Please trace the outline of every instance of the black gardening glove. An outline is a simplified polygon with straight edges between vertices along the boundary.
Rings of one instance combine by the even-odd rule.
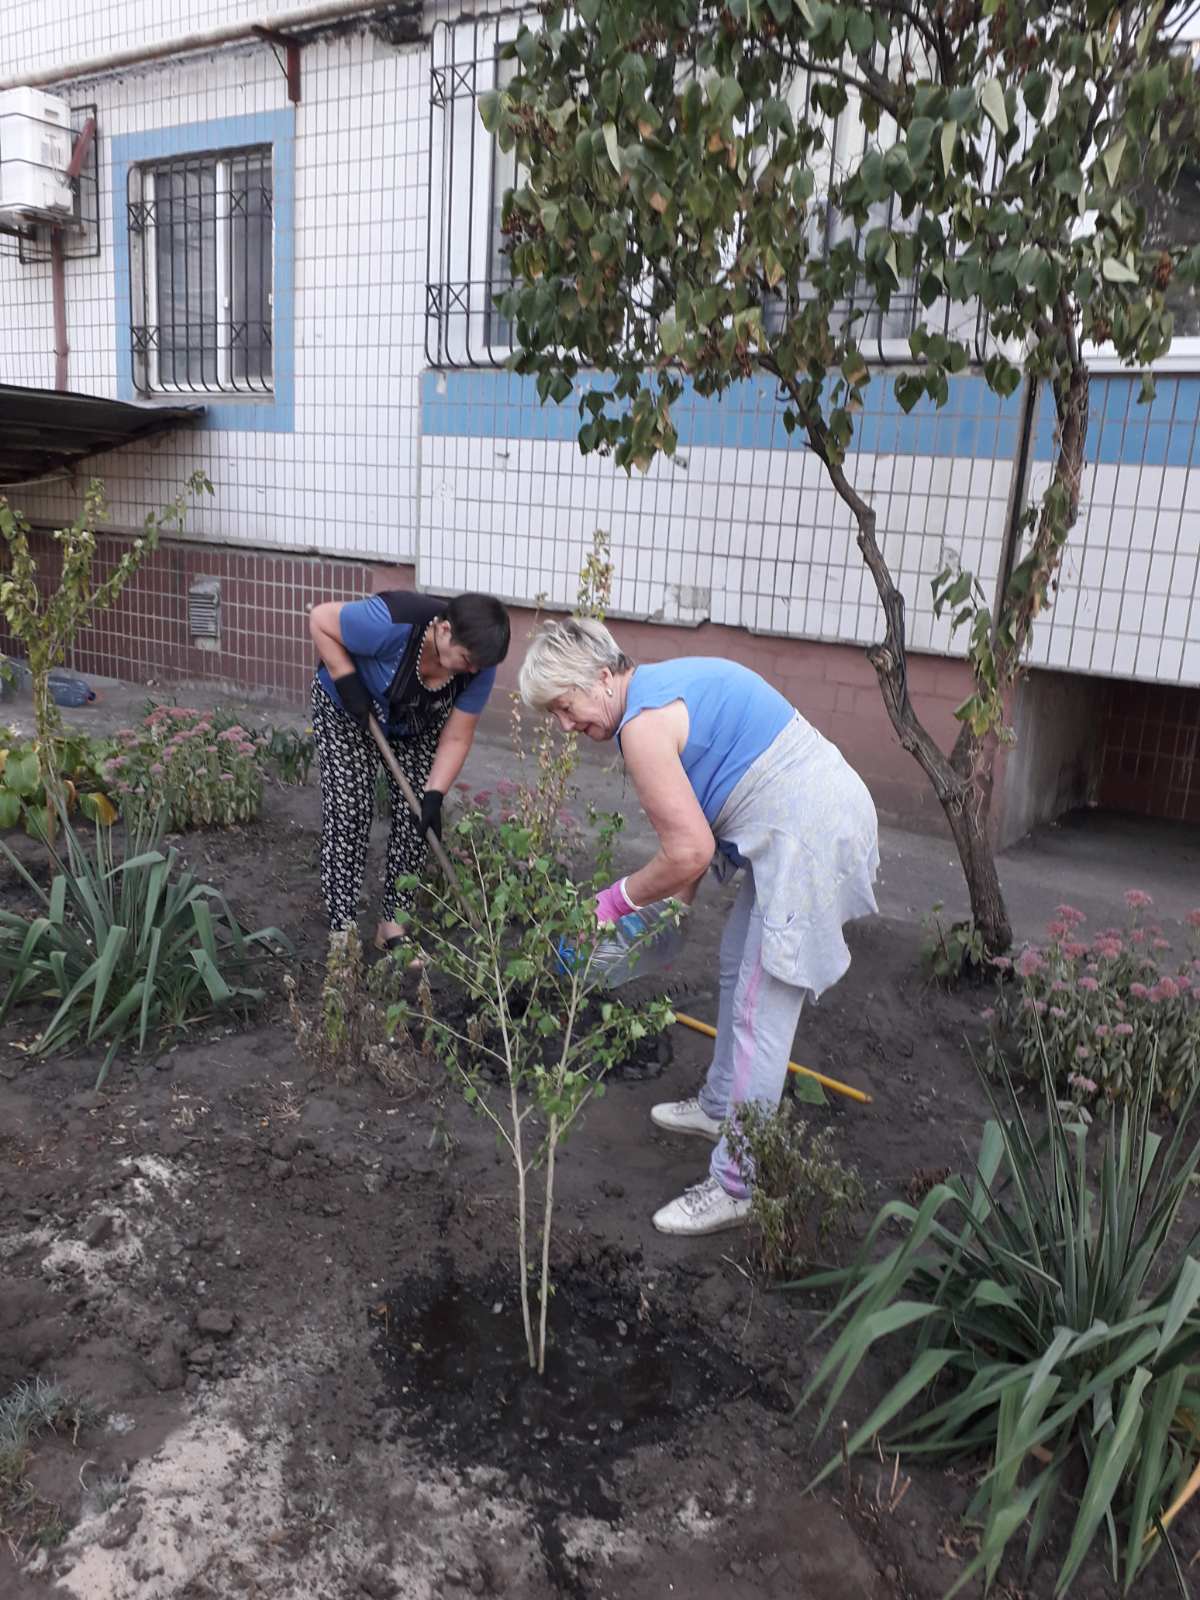
[[[373,710],[372,699],[358,672],[354,670],[347,674],[332,680],[342,707],[348,716],[362,729],[366,732],[369,716]]]
[[[442,811],[444,796],[443,792],[433,789],[426,789],[423,794],[421,806],[421,825],[423,836],[429,829],[440,842],[442,836]]]

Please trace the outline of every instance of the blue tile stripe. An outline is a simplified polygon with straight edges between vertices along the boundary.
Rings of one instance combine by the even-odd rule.
[[[124,400],[144,399],[134,387],[132,370],[127,185],[129,167],[138,163],[201,153],[214,153],[256,145],[272,146],[274,234],[273,330],[274,394],[233,399],[219,394],[198,393],[195,398],[206,406],[201,426],[209,430],[292,432],[294,425],[294,166],[295,124],[292,110],[224,118],[143,131],[113,138],[111,159],[118,396]]]
[[[870,453],[1010,460],[1016,452],[1020,394],[1001,399],[979,375],[965,375],[951,380],[949,401],[940,411],[925,399],[906,415],[898,405],[889,381],[877,382],[868,392],[870,407],[857,419],[856,448]],[[534,439],[574,443],[581,420],[575,400],[540,405],[535,379],[501,370],[428,371],[421,374],[421,429],[426,436]],[[1100,375],[1093,377],[1088,442],[1089,463],[1186,467],[1200,462],[1196,447],[1200,415],[1200,378],[1159,377],[1156,398],[1149,406],[1136,403],[1141,377]],[[720,397],[699,396],[688,384],[672,411],[682,447],[720,446],[775,450],[798,447],[799,436],[789,438],[782,425],[783,407],[769,381],[754,379],[739,383]],[[1054,411],[1048,393],[1040,407],[1034,442],[1034,459],[1049,462],[1054,456]],[[579,378],[578,393],[609,385],[597,373]]]

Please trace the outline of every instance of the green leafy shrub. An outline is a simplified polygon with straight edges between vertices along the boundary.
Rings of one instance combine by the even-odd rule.
[[[166,830],[175,832],[202,827],[227,827],[253,820],[258,815],[262,797],[262,755],[254,735],[227,713],[209,712],[173,705],[159,705],[149,712],[137,729],[124,729],[117,732],[118,752],[106,765],[106,778],[125,813],[163,809]]]
[[[962,979],[981,976],[985,970],[986,953],[983,935],[971,918],[948,924],[943,923],[941,913],[944,908],[942,902],[935,902],[930,913],[921,919],[925,934],[920,951],[921,961],[931,980],[945,987],[951,987]]]
[[[51,691],[50,672],[63,664],[79,630],[87,625],[96,610],[110,607],[156,548],[163,527],[182,534],[186,510],[185,490],[169,506],[146,514],[141,532],[117,559],[106,577],[95,582],[96,529],[108,516],[102,481],[91,479],[85,492],[83,507],[72,523],[52,532],[59,565],[57,584],[51,588],[32,551],[32,526],[23,513],[0,494],[0,538],[7,548],[7,566],[0,574],[0,613],[14,638],[24,646],[30,672],[41,780],[47,799],[44,821],[48,838],[66,798],[55,762],[62,721]],[[211,482],[199,469],[189,476],[186,492],[193,497],[213,493]]]
[[[1083,914],[1069,905],[1060,905],[1042,946],[1027,946],[1014,960],[1000,956],[991,962],[999,972],[1016,977],[1015,989],[1002,986],[996,1005],[982,1013],[993,1029],[996,1048],[1012,1053],[1022,1074],[1037,1079],[1047,1059],[1058,1090],[1082,1102],[1115,1101],[1135,1094],[1147,1071],[1153,1074],[1153,1093],[1174,1110],[1200,1080],[1200,908],[1188,913],[1189,949],[1185,956],[1175,956],[1160,927],[1144,920],[1153,905],[1150,895],[1133,889],[1126,892],[1127,920],[1124,928],[1107,927],[1089,939],[1082,933]]]
[[[0,849],[42,908],[33,918],[0,909],[0,1021],[18,1004],[41,1003],[55,1008],[28,1049],[36,1056],[99,1043],[108,1047],[97,1083],[103,1083],[117,1049],[128,1042],[143,1050],[148,1042],[219,1010],[238,1011],[262,1000],[264,991],[244,985],[254,966],[286,942],[275,928],[244,934],[219,891],[201,883],[179,861],[176,850],[161,850],[161,821],[144,819],[129,835],[127,858],[115,860],[111,830],[96,828],[94,848],[88,849],[63,816],[64,853],[51,849],[53,873],[49,890],[44,890],[0,840]]]
[[[105,765],[116,748],[114,740],[94,738],[84,733],[66,731],[54,737],[53,764],[60,781],[63,802],[69,812],[77,809],[90,820],[111,825],[118,813],[107,792]],[[47,832],[47,800],[37,740],[24,738],[11,729],[0,727],[0,830],[22,825],[31,837],[45,839]]]
[[[331,932],[318,1005],[310,1010],[301,1000],[295,980],[290,974],[284,977],[290,1016],[300,1054],[322,1073],[345,1084],[368,1069],[390,1088],[415,1088],[418,1080],[413,1068],[416,1052],[404,1047],[410,1042],[398,1028],[392,1008],[398,997],[399,971],[393,962],[380,961],[366,967],[356,928]]]
[[[786,1101],[772,1113],[752,1102],[742,1105],[726,1125],[731,1150],[739,1165],[756,1173],[750,1206],[758,1265],[768,1277],[780,1277],[811,1261],[817,1249],[848,1229],[852,1216],[865,1202],[865,1190],[855,1168],[843,1165],[835,1154],[832,1129],[825,1129],[812,1134]]]
[[[1170,1237],[1200,1159],[1200,1143],[1184,1134],[1194,1089],[1168,1143],[1150,1128],[1152,1071],[1142,1073],[1133,1100],[1105,1124],[1095,1177],[1088,1163],[1088,1127],[1061,1116],[1049,1061],[1044,1062],[1047,1122],[1040,1137],[1031,1132],[1007,1070],[1001,1072],[1003,1103],[986,1083],[995,1116],[986,1126],[974,1174],[935,1184],[918,1207],[896,1200],[882,1207],[853,1266],[808,1277],[799,1287],[838,1286],[842,1295],[819,1332],[843,1325],[801,1403],[826,1390],[822,1429],[869,1350],[884,1340],[902,1344],[906,1372],[845,1443],[851,1453],[870,1447],[880,1432],[888,1449],[943,1460],[984,1456],[986,1467],[967,1516],[982,1523],[981,1547],[950,1592],[958,1591],[981,1571],[990,1583],[1010,1542],[1024,1534],[1026,1566],[1031,1567],[1051,1527],[1071,1530],[1054,1593],[1067,1591],[1095,1539],[1105,1538],[1113,1574],[1126,1592],[1163,1539],[1163,1515],[1189,1479],[1199,1439],[1193,1419],[1200,1410],[1200,1267],[1195,1226],[1177,1243]],[[896,1227],[904,1236],[879,1259],[879,1247]]]
[[[315,739],[311,727],[300,730],[273,727],[258,736],[258,746],[261,758],[269,767],[280,783],[289,786],[307,786],[311,768],[316,756]]]
[[[392,1008],[394,1024],[416,1027],[441,1058],[469,1104],[490,1121],[512,1160],[516,1192],[517,1277],[530,1367],[544,1370],[550,1282],[549,1266],[556,1164],[561,1146],[592,1097],[603,1093],[605,1075],[639,1040],[668,1026],[673,1016],[666,1001],[658,998],[641,1008],[593,995],[591,969],[598,937],[593,897],[611,874],[612,842],[622,819],[609,817],[601,829],[595,881],[576,886],[548,853],[538,851],[529,827],[472,809],[448,828],[446,842],[460,864],[456,886],[426,884],[419,910],[408,921],[413,943],[399,958],[417,956],[446,976],[463,1002],[462,1014],[438,1014],[426,982],[420,1009],[401,1003]],[[541,1173],[540,1323],[535,1337],[530,1301],[533,1174]],[[557,953],[568,945],[576,954],[564,963]],[[401,886],[417,888],[418,880],[407,877]]]

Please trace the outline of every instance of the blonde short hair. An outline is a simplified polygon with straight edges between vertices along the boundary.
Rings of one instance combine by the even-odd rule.
[[[588,618],[569,618],[544,624],[531,641],[519,674],[519,692],[525,704],[534,710],[545,710],[559,697],[576,689],[591,689],[604,668],[615,674],[630,670],[633,664],[624,653],[611,633],[602,623]]]

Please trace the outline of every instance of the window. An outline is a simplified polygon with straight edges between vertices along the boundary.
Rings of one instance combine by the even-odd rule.
[[[454,23],[436,22],[431,38],[430,83],[429,251],[426,285],[426,354],[431,367],[502,365],[511,350],[512,327],[495,307],[495,297],[511,284],[511,267],[501,223],[504,194],[516,181],[515,152],[504,152],[483,129],[478,113],[478,96],[511,80],[517,63],[500,59],[504,47],[517,33],[521,18],[514,13]]]
[[[496,296],[505,292],[513,283],[512,266],[502,225],[504,193],[517,185],[517,163],[515,150],[503,151],[498,140],[492,140],[489,252],[486,292],[486,334],[488,345],[506,349],[511,346],[513,337],[512,323],[499,310],[495,304]],[[517,64],[514,60],[497,60],[495,66],[495,84],[498,89],[506,88],[516,74]]]
[[[184,157],[129,167],[128,209],[131,333],[134,386],[143,392],[221,392],[269,394],[274,388],[274,267],[272,151],[263,147]]]

